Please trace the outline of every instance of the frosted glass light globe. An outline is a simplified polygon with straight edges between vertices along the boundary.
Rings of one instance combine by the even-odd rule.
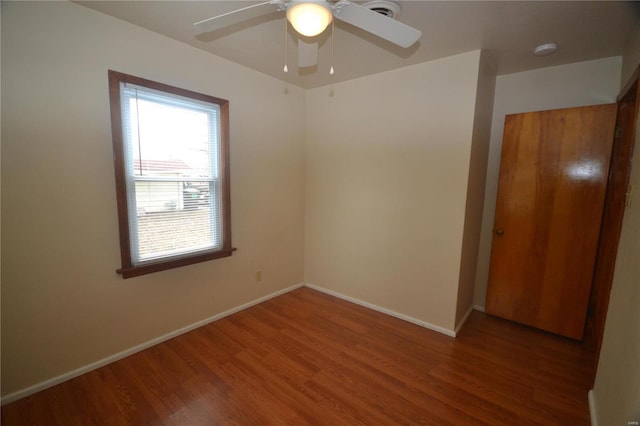
[[[319,2],[303,2],[290,6],[287,11],[287,18],[297,32],[305,36],[312,37],[322,33],[332,21],[333,15],[329,6],[323,1]]]

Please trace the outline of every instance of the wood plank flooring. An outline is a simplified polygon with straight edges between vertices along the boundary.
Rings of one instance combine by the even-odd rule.
[[[2,407],[2,425],[333,425],[589,425],[587,397],[593,355],[584,351],[579,343],[474,311],[458,336],[454,339],[304,287],[163,343],[79,377]]]

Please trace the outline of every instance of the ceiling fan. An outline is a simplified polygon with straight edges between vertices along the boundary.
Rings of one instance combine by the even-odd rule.
[[[345,0],[332,1],[328,0],[270,0],[242,8],[197,22],[193,26],[200,32],[212,32],[240,22],[261,16],[269,13],[286,11],[287,19],[298,33],[306,37],[314,37],[324,32],[334,18],[359,28],[404,48],[410,47],[421,37],[421,31],[393,19],[401,9],[398,4],[388,1],[374,1],[361,5]],[[299,38],[298,43],[298,66],[302,68],[316,65],[318,54],[318,41],[309,41]],[[285,73],[287,68],[285,63]]]

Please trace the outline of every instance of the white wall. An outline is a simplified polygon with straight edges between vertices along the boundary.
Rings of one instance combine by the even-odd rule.
[[[461,260],[461,254],[480,54],[476,51],[307,91],[305,281],[451,331],[454,327]]]
[[[455,325],[457,329],[461,327],[473,306],[475,281],[482,225],[483,208],[492,117],[496,78],[495,66],[484,52],[481,58],[477,89],[469,173],[461,262]]]
[[[494,104],[486,186],[482,229],[476,276],[474,301],[475,305],[484,308],[485,304],[493,226],[505,115],[509,114],[616,102],[620,84],[621,56],[602,59],[499,76],[497,77]]]
[[[70,2],[2,2],[2,395],[7,395],[297,283],[303,281],[304,159],[304,91],[259,73]],[[231,257],[125,280],[115,273],[120,263],[107,77],[108,68],[230,100],[232,236],[237,251]],[[261,270],[263,279],[256,284],[255,272]]]
[[[631,78],[636,69],[640,66],[640,26],[636,26],[633,32],[626,42],[622,58],[621,84],[625,85]]]

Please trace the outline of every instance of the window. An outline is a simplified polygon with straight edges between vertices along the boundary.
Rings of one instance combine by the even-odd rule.
[[[230,219],[228,101],[109,70],[109,83],[122,267],[117,271],[126,278],[227,256],[232,254]]]

